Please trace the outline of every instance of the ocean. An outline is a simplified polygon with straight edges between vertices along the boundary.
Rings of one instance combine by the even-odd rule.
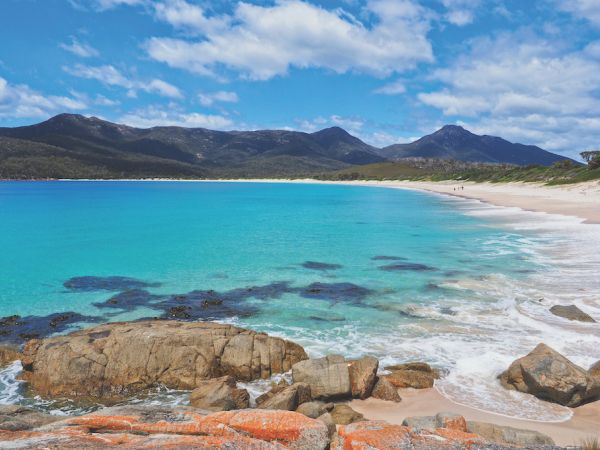
[[[582,225],[578,219],[492,206],[483,203],[405,189],[322,184],[206,182],[65,181],[61,182],[0,182],[0,318],[0,334],[16,320],[30,325],[0,335],[0,340],[16,341],[37,333],[65,332],[98,322],[157,317],[221,321],[285,337],[303,345],[312,358],[336,352],[348,357],[371,355],[380,358],[381,366],[408,361],[427,361],[446,374],[435,387],[452,401],[507,416],[544,421],[568,420],[571,410],[502,388],[496,377],[513,361],[543,341],[585,368],[600,359],[598,324],[573,323],[548,313],[553,304],[575,304],[600,319],[600,225]],[[0,372],[0,403],[36,404],[58,413],[74,412],[78,406],[28,397],[17,377],[20,366],[16,363]],[[184,401],[185,393],[161,392],[137,402]]]

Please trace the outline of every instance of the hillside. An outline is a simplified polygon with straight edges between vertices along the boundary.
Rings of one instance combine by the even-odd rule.
[[[548,166],[566,158],[531,145],[515,144],[501,138],[487,135],[481,136],[472,133],[459,126],[453,125],[447,125],[437,131],[408,144],[396,144],[381,149],[378,153],[387,159],[396,160],[407,158],[431,158],[473,162],[503,163],[527,166],[531,164]]]
[[[312,133],[284,130],[233,131],[217,131],[199,128],[161,127],[141,129],[113,123],[93,117],[69,114],[61,114],[39,124],[13,128],[0,128],[0,179],[63,178],[228,178],[304,177],[324,173],[348,170],[365,165],[385,165],[386,161],[416,158],[430,158],[468,161],[547,165],[567,158],[544,151],[537,147],[511,143],[500,138],[474,135],[460,127],[446,126],[437,132],[410,144],[399,144],[381,149],[369,145],[337,126]]]
[[[383,161],[373,148],[339,128],[326,129],[313,134],[281,130],[243,131],[224,132],[198,128],[164,127],[140,129],[112,123],[93,117],[89,118],[78,115],[62,114],[39,124],[14,128],[0,128],[0,135],[13,140],[0,147],[0,160],[10,159],[12,170],[0,169],[2,173],[14,176],[19,165],[18,158],[37,160],[53,160],[53,167],[45,173],[39,170],[34,171],[44,177],[54,176],[60,166],[59,159],[66,158],[65,165],[74,169],[66,169],[65,176],[73,176],[78,166],[85,174],[97,173],[97,177],[146,176],[202,177],[207,176],[278,176],[301,175],[327,170],[336,170],[355,164],[365,164]],[[31,172],[26,164],[22,164],[22,177],[28,177]],[[44,144],[36,147],[33,143]]]

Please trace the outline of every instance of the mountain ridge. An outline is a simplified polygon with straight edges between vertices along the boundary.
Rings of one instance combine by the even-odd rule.
[[[501,138],[490,136],[478,136],[456,125],[449,125],[410,144],[397,144],[380,149],[366,143],[339,127],[331,127],[311,133],[287,130],[224,131],[173,126],[159,126],[148,128],[138,128],[110,122],[99,118],[73,114],[60,114],[37,124],[11,128],[0,128],[0,178],[61,177],[61,160],[68,169],[68,177],[77,177],[78,170],[89,175],[95,171],[103,176],[124,177],[232,177],[309,176],[316,173],[339,170],[344,168],[406,158],[436,158],[469,161],[548,165],[567,158],[547,152],[539,147],[511,143]],[[45,171],[42,160],[53,166],[51,170]],[[35,171],[29,170],[27,164],[35,166]]]

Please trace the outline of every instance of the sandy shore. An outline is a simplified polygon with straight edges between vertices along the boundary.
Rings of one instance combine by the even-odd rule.
[[[436,388],[422,390],[406,389],[399,390],[403,402],[396,403],[379,400],[371,398],[366,400],[355,400],[350,403],[351,407],[371,420],[384,420],[390,423],[401,424],[405,417],[434,415],[440,412],[454,412],[462,415],[468,420],[488,422],[500,425],[539,431],[553,438],[558,445],[579,445],[582,439],[592,437],[600,437],[600,401],[582,406],[573,410],[574,416],[568,421],[556,423],[540,422],[516,419],[481,411],[461,405],[455,403],[440,394]]]

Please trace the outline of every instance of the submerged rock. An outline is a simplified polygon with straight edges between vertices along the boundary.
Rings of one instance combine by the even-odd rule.
[[[228,376],[199,382],[199,386],[191,392],[190,404],[194,407],[211,411],[226,411],[238,409],[244,409],[249,407],[249,394],[247,389],[237,389],[235,378]]]
[[[587,402],[600,398],[600,380],[593,377],[584,369],[576,365],[551,348],[544,344],[539,344],[534,350],[527,355],[514,361],[506,371],[500,375],[500,381],[505,388],[531,394],[541,399],[561,404],[566,406],[575,407]]]
[[[79,277],[74,277],[64,282],[63,286],[72,291],[86,292],[97,291],[122,291],[136,289],[142,289],[152,287],[160,287],[162,283],[150,283],[132,278],[121,276],[111,276],[107,277],[91,276],[81,276]]]
[[[312,270],[321,270],[319,271],[336,270],[342,268],[342,265],[338,264],[325,263],[321,262],[311,261],[307,261],[302,264],[304,268]]]
[[[0,319],[0,341],[8,343],[19,344],[31,339],[39,339],[53,334],[62,332],[70,328],[73,324],[80,323],[96,323],[102,320],[98,317],[85,316],[74,312],[65,312],[63,313],[55,313],[44,316],[28,316],[22,317],[17,315],[6,317]]]
[[[358,303],[374,293],[373,291],[367,288],[359,286],[355,284],[346,282],[336,283],[328,283],[316,282],[299,290],[300,295],[306,298],[321,299],[336,302]]]
[[[555,305],[550,308],[550,312],[555,315],[569,320],[573,320],[583,322],[595,323],[596,321],[589,315],[574,305],[562,306],[564,305]]]
[[[399,263],[395,264],[392,264],[379,267],[380,270],[387,271],[432,271],[437,270],[436,268],[422,264],[414,263]]]
[[[291,370],[292,365],[307,358],[305,351],[298,345],[292,342],[228,325],[206,322],[150,321],[135,322],[107,324],[61,336],[27,342],[24,351],[22,378],[29,382],[34,392],[44,397],[61,396],[73,398],[90,397],[101,400],[126,396],[159,385],[175,389],[195,389],[200,381],[229,374],[239,380],[248,381]]]
[[[399,261],[406,260],[406,258],[405,257],[393,256],[382,255],[378,255],[371,258],[371,260],[376,261]]]
[[[292,366],[292,377],[295,383],[300,382],[307,383],[310,387],[312,398],[317,399],[322,399],[340,397],[347,397],[351,395],[351,386],[348,365],[343,356],[337,355],[331,355],[317,359],[305,360],[297,363]]]

